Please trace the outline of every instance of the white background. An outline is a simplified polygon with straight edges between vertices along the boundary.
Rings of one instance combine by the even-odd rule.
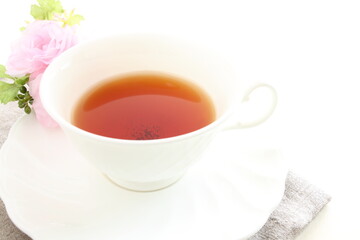
[[[257,1],[239,1],[219,0],[215,1],[183,0],[179,1],[163,0],[129,0],[125,1],[109,0],[94,1],[84,0],[62,0],[65,9],[76,8],[86,19],[81,26],[82,36],[87,39],[114,33],[143,32],[157,32],[184,36],[202,41],[206,44],[219,49],[229,56],[237,65],[242,75],[242,79],[250,85],[258,81],[263,81],[271,84],[279,91],[279,105],[273,117],[256,131],[276,129],[274,138],[280,143],[285,156],[294,172],[328,192],[333,198],[331,202],[297,239],[302,240],[314,239],[319,240],[360,239],[357,228],[360,211],[360,195],[359,190],[360,176],[358,164],[360,160],[360,106],[360,2],[347,0]],[[0,19],[0,62],[5,63],[10,50],[10,43],[18,37],[20,27],[24,25],[24,20],[30,20],[29,7],[34,1],[24,0],[2,1]]]

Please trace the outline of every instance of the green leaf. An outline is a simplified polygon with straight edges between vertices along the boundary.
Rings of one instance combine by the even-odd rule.
[[[4,65],[0,65],[0,78],[4,78],[13,79],[13,77],[9,76],[11,75],[6,74],[6,67]]]
[[[47,15],[43,10],[42,8],[36,5],[32,5],[31,8],[31,12],[30,12],[34,19],[39,20],[43,20],[47,19]]]
[[[29,75],[25,75],[25,76],[17,78],[15,78],[15,83],[19,85],[25,85],[29,80]]]
[[[20,86],[15,83],[7,83],[0,81],[0,103],[6,104],[9,102],[17,100],[17,95],[21,86]]]
[[[54,0],[37,0],[38,4],[39,5],[35,5],[35,4],[31,6],[31,14],[34,18],[36,20],[52,20],[54,16],[55,13],[62,14],[64,11],[60,1]]]
[[[77,25],[75,24],[80,24],[81,21],[84,20],[84,17],[80,15],[76,15],[78,14],[74,15],[70,15],[68,19],[66,20],[65,24],[69,25],[70,26]]]

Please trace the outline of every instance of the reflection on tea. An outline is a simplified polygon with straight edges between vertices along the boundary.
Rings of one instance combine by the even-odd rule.
[[[215,120],[215,110],[212,102],[208,95],[200,88],[194,84],[180,78],[165,74],[152,72],[140,72],[131,74],[119,76],[107,80],[96,86],[84,95],[74,109],[72,121],[75,126],[92,133],[113,138],[133,140],[146,140],[166,138],[184,134],[197,130],[211,123]]]

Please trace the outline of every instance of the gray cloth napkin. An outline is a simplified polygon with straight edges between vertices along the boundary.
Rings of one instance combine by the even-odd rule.
[[[331,197],[320,189],[300,178],[292,172],[289,172],[286,182],[285,191],[283,198],[276,210],[271,214],[268,220],[258,233],[248,240],[291,240],[296,238],[303,230],[317,215],[331,199]]]
[[[259,232],[248,240],[291,240],[296,238],[302,231],[316,216],[321,210],[330,200],[330,196],[325,193],[321,190],[298,177],[294,173],[290,172],[288,175],[286,182],[286,187],[283,199],[275,211],[271,215],[266,223]],[[10,104],[6,105],[0,105],[0,148],[5,140],[10,128],[17,118],[23,114],[21,110],[17,109],[16,104]],[[7,215],[2,202],[0,200],[0,240],[28,240],[31,239],[15,227]]]

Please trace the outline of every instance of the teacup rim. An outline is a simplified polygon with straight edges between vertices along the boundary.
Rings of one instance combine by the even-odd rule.
[[[56,111],[51,108],[46,101],[42,101],[43,106],[51,117],[63,128],[66,128],[81,135],[105,142],[140,145],[143,144],[149,145],[150,144],[158,144],[181,141],[207,132],[225,122],[231,112],[230,109],[225,110],[221,116],[211,123],[201,128],[191,132],[171,137],[157,139],[143,140],[139,140],[123,139],[108,137],[89,132],[74,125],[69,121],[67,120]],[[126,34],[122,33],[120,34],[110,34],[82,42],[69,49],[56,58],[45,71],[42,77],[42,82],[44,83],[51,73],[53,65],[77,51],[78,48],[82,48],[100,41],[104,41],[115,38],[132,37],[144,37],[162,39],[164,38],[193,46],[199,44],[196,41],[193,43],[184,38],[180,38],[165,34],[145,33],[130,33]],[[49,94],[44,89],[44,84],[41,84],[40,87],[40,98],[43,99]]]

